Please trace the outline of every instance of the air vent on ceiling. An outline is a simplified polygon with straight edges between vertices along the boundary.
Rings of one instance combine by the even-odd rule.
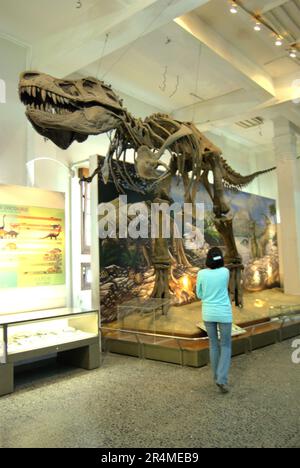
[[[247,129],[259,126],[263,124],[264,123],[264,119],[261,117],[255,117],[255,118],[242,121],[236,122],[236,126],[237,125],[243,128]]]

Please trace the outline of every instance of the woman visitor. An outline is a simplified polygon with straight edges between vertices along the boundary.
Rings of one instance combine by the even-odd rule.
[[[202,315],[210,342],[210,359],[215,381],[221,392],[224,393],[229,393],[228,382],[228,376],[231,363],[231,343],[232,321],[232,308],[228,290],[230,273],[228,269],[224,267],[224,260],[222,251],[216,247],[209,250],[206,261],[206,269],[201,270],[198,274],[196,288],[197,297],[202,300]]]

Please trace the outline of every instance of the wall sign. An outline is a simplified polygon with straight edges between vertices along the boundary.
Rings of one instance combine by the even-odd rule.
[[[65,254],[64,211],[58,209],[0,204],[0,288],[14,288],[44,286],[60,285],[65,283],[65,266],[64,262]]]

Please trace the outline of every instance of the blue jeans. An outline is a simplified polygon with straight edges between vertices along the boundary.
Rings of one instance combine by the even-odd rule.
[[[206,327],[208,336],[210,340],[210,359],[215,381],[217,384],[226,385],[228,384],[228,376],[231,363],[232,344],[231,335],[232,327],[232,323],[227,323],[205,322]],[[220,339],[219,341],[218,334],[218,326],[220,331]]]

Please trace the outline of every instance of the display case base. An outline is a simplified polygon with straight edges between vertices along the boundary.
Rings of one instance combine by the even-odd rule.
[[[172,338],[156,337],[144,334],[140,335],[136,332],[129,333],[129,332],[123,334],[119,332],[103,330],[102,335],[103,351],[108,352],[132,356],[140,358],[166,362],[185,366],[198,367],[206,366],[209,362],[209,343],[208,339],[204,339],[197,341],[177,338]],[[300,335],[300,322],[294,323],[281,328],[277,322],[271,322],[252,324],[245,334],[240,336],[234,337],[232,343],[232,356],[248,353],[257,349],[274,344],[283,340],[295,337]]]
[[[62,352],[58,354],[58,362],[69,365],[88,370],[92,370],[98,368],[100,365],[100,352],[99,343],[81,348],[76,349]]]
[[[73,346],[73,348],[57,352],[57,358],[58,362],[87,370],[92,370],[98,368],[100,365],[100,348],[98,339],[87,345],[79,347],[75,347],[74,343],[67,346],[69,347]],[[14,360],[14,356],[10,357],[11,361],[7,364],[0,364],[0,397],[14,392],[14,366],[22,362],[16,355]],[[35,357],[46,357],[51,354],[55,353],[55,349],[47,349],[47,353],[43,350],[35,350]],[[25,360],[25,353],[23,353],[23,357]],[[31,356],[27,358],[33,358]]]
[[[0,364],[0,396],[6,395],[14,392],[14,368],[13,364]]]
[[[109,352],[168,362],[196,367],[205,366],[209,360],[209,344],[206,333],[199,329],[198,325],[202,320],[201,303],[194,302],[187,305],[170,307],[167,315],[144,313],[143,309],[131,311],[131,313],[119,314],[115,321],[102,325],[103,347]],[[233,338],[232,347],[232,355],[236,356],[300,335],[300,306],[299,297],[284,294],[282,290],[277,288],[254,293],[245,293],[244,302],[244,308],[233,307],[233,319],[235,324],[244,329],[246,333]]]

